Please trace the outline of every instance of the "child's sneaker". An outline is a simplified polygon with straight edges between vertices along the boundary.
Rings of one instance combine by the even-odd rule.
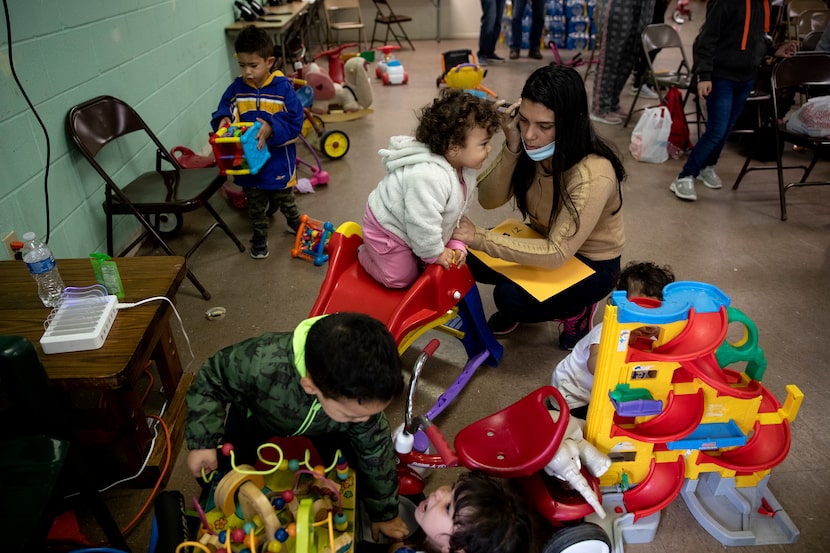
[[[578,314],[569,318],[560,320],[562,327],[559,337],[560,348],[567,350],[573,350],[578,341],[582,339],[593,327],[593,320],[597,305],[596,303],[586,307]]]
[[[502,313],[497,311],[488,319],[487,323],[490,330],[494,336],[505,336],[515,331],[518,326],[518,322],[506,316]]]
[[[262,259],[267,258],[269,254],[267,240],[266,236],[255,236],[252,240],[252,245],[250,251],[250,256],[255,259]]]
[[[290,234],[296,235],[296,234],[299,229],[301,223],[300,218],[292,221],[287,221],[286,226],[286,232]]]

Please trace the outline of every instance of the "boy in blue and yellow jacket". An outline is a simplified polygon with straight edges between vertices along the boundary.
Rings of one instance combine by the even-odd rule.
[[[268,147],[271,156],[256,174],[238,175],[233,180],[244,189],[248,207],[248,215],[254,227],[250,255],[257,260],[268,257],[267,235],[270,215],[279,209],[286,218],[288,226],[295,233],[300,223],[300,214],[293,195],[293,187],[296,182],[296,149],[293,140],[301,133],[304,117],[303,107],[294,90],[293,83],[280,72],[271,70],[275,62],[273,41],[264,29],[249,25],[240,32],[235,42],[235,50],[241,73],[226,90],[210,120],[214,130],[234,122],[261,122],[261,127],[257,135],[259,148]]]

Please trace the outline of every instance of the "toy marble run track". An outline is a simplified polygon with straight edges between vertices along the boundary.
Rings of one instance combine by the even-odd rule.
[[[759,381],[767,364],[757,343],[757,328],[744,314],[731,306],[729,297],[712,285],[695,282],[676,282],[665,287],[663,302],[638,298],[629,301],[624,292],[614,292],[604,315],[600,350],[586,425],[586,438],[612,458],[612,466],[599,482],[616,516],[625,516],[626,531],[638,541],[652,541],[637,533],[637,524],[653,524],[660,511],[681,494],[702,526],[725,545],[749,545],[765,543],[791,543],[798,538],[798,531],[780,507],[773,517],[764,514],[765,505],[778,505],[766,485],[771,470],[785,459],[791,443],[790,423],[794,421],[804,396],[795,385],[788,386],[784,406]],[[733,344],[725,340],[731,322],[745,325],[744,339]],[[641,326],[657,329],[654,340],[631,340]],[[743,505],[743,517],[736,522],[726,513],[737,511],[735,505]],[[742,371],[722,365],[743,362],[747,368]],[[621,550],[622,532],[617,528]]]

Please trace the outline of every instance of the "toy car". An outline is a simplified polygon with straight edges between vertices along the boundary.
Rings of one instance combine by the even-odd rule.
[[[408,74],[404,69],[400,61],[392,57],[391,51],[401,48],[396,45],[384,45],[377,49],[384,54],[383,60],[377,62],[376,71],[376,76],[386,85],[406,84],[408,81]]]
[[[399,60],[395,59],[386,62],[378,62],[376,70],[377,77],[381,79],[384,85],[405,84],[408,82],[408,75]]]

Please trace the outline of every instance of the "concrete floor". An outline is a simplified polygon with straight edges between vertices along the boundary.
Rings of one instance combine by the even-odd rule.
[[[757,553],[823,551],[830,549],[830,470],[826,461],[830,451],[828,403],[830,387],[824,368],[828,351],[825,339],[830,323],[830,298],[827,287],[830,270],[830,190],[818,188],[796,189],[789,194],[789,221],[780,222],[775,172],[753,172],[737,192],[730,189],[744,159],[737,144],[729,144],[717,168],[725,184],[721,191],[698,186],[698,202],[680,202],[667,188],[684,161],[671,159],[662,164],[640,164],[627,152],[633,121],[629,127],[597,125],[597,131],[624,152],[628,178],[624,185],[627,240],[622,262],[647,259],[671,265],[679,279],[713,283],[730,296],[733,304],[755,321],[769,365],[763,383],[778,399],[784,400],[786,384],[797,384],[807,396],[793,428],[792,447],[786,460],[772,471],[769,486],[801,533],[798,544],[753,547]],[[327,269],[291,257],[292,237],[283,231],[283,220],[277,216],[269,240],[271,255],[262,261],[237,252],[227,237],[215,233],[190,260],[192,268],[214,296],[205,302],[187,280],[178,293],[178,308],[195,357],[189,361],[183,332],[177,328],[180,350],[189,371],[196,372],[205,359],[222,347],[265,331],[289,331],[308,314]],[[417,109],[434,98],[444,50],[475,47],[475,41],[417,41],[417,51],[403,50],[398,55],[409,75],[408,85],[386,87],[374,80],[374,113],[352,122],[327,124],[327,129],[342,129],[350,137],[351,149],[340,161],[323,160],[332,182],[297,200],[302,211],[317,219],[339,223],[361,219],[366,197],[383,174],[376,152],[394,135],[412,132]],[[455,402],[436,420],[447,436],[548,382],[552,369],[565,354],[557,345],[557,324],[526,325],[503,341],[505,354],[498,368],[482,368]],[[652,543],[626,546],[628,552],[682,553],[720,550],[724,548],[693,519],[682,499],[666,507]],[[443,343],[425,371],[415,412],[424,412],[457,375],[466,357],[460,344],[445,335],[429,332],[402,356],[409,368],[427,339],[439,336]],[[524,58],[489,67],[484,84],[508,101],[517,98],[526,76],[541,63],[552,62],[552,52],[546,51],[542,62]],[[105,494],[122,527],[135,516],[150,492],[119,486]],[[251,233],[245,214],[218,195],[212,202],[244,241]],[[184,449],[172,469],[167,489],[181,490],[188,502],[198,489],[184,466]],[[493,225],[514,214],[509,206],[489,212],[475,206],[469,216],[481,225]],[[148,515],[128,537],[133,552],[148,551],[150,521]],[[174,242],[183,252],[200,227],[198,217],[188,217],[185,228]],[[703,4],[697,2],[694,20],[679,28],[691,55],[690,43],[702,18]],[[434,472],[430,486],[454,480],[455,471]],[[223,319],[207,320],[204,312],[215,305],[228,309]],[[487,315],[494,310],[489,286],[479,286]],[[394,426],[403,419],[400,402],[387,409]],[[626,88],[621,99],[626,110],[631,99]],[[787,153],[794,160],[805,154]],[[565,60],[574,52],[561,52]]]

